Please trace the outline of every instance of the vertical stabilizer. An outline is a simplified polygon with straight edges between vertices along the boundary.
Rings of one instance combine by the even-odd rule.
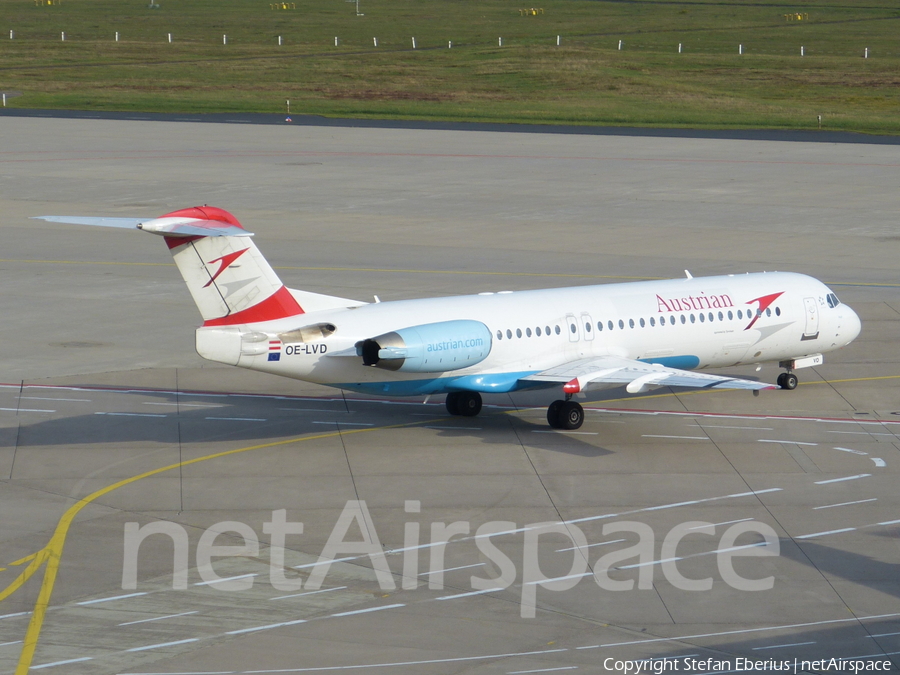
[[[249,236],[223,236],[217,233],[213,236],[165,236],[165,240],[202,316],[205,326],[222,326],[266,321],[303,314],[303,310],[259,251]],[[179,210],[161,217],[158,222],[173,219],[190,222],[195,219],[194,225],[204,227],[208,222],[213,228],[217,222],[228,226],[229,231],[242,227],[235,217],[226,211],[213,207],[204,206]]]

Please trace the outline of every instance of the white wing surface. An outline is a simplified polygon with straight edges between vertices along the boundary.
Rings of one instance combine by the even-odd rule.
[[[739,378],[683,370],[626,358],[611,356],[605,356],[574,361],[522,378],[523,381],[563,383],[566,393],[577,393],[586,389],[625,385],[628,393],[641,393],[657,386],[696,388],[739,389],[753,390],[776,389],[776,385]]]

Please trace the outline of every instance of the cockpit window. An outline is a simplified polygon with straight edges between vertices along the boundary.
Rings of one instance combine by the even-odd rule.
[[[840,305],[840,301],[834,293],[829,293],[827,297],[828,307],[834,308]]]

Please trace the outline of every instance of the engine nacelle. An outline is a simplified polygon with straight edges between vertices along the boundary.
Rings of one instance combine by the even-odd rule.
[[[455,320],[408,327],[365,340],[357,344],[357,352],[362,356],[364,365],[397,371],[430,373],[457,370],[477,364],[484,360],[490,352],[492,344],[491,332],[483,323],[472,320]]]

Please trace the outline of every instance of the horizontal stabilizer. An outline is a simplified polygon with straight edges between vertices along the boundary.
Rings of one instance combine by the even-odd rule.
[[[64,216],[38,216],[30,218],[52,222],[82,225],[87,225],[122,228],[136,229],[140,223],[151,219],[139,218],[116,218],[94,217]]]
[[[241,227],[223,221],[181,217],[141,218],[118,218],[63,216],[41,216],[33,218],[52,222],[133,229],[138,229],[155,234],[170,237],[181,237],[204,236],[214,237],[221,236],[234,236],[243,237],[253,235]]]

